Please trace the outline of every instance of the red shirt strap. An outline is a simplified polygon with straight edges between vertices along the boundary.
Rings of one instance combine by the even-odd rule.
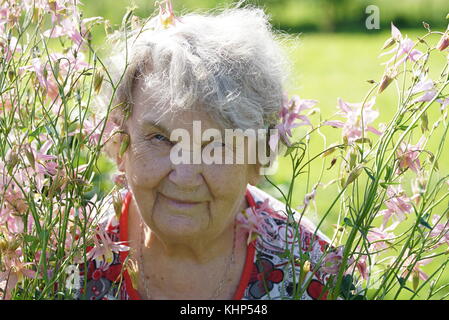
[[[247,253],[245,263],[240,282],[233,298],[233,300],[241,300],[248,285],[249,279],[250,281],[251,272],[254,266],[253,262],[256,249],[255,246],[255,239],[247,246]],[[247,188],[245,196],[248,203],[250,207],[255,207],[256,205],[255,201],[252,195]]]
[[[129,190],[125,197],[120,218],[119,227],[120,237],[120,241],[124,241],[123,244],[128,246],[128,219],[129,207],[132,200],[132,194]],[[124,273],[125,288],[128,295],[130,296],[131,300],[141,300],[139,293],[134,288],[132,285],[132,282],[127,270],[125,270]],[[122,251],[118,254],[120,254],[120,260],[123,268],[124,266],[124,262],[128,255],[128,251]]]

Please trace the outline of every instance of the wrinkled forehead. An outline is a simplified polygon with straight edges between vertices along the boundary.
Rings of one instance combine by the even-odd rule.
[[[129,119],[129,123],[130,127],[144,128],[150,126],[155,126],[163,128],[169,133],[176,129],[185,129],[191,132],[194,121],[201,124],[201,131],[209,129],[216,129],[221,132],[224,130],[209,114],[204,106],[196,104],[188,108],[172,107],[168,105],[164,106],[158,105],[159,100],[157,92],[153,92],[145,84],[142,80],[139,80],[133,94],[133,105],[131,115]]]

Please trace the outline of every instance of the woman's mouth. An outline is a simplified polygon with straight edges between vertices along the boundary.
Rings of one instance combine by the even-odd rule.
[[[190,209],[202,203],[203,202],[187,200],[182,200],[175,198],[170,197],[160,193],[160,194],[167,204],[170,204],[168,205],[177,209],[181,209],[183,210]]]

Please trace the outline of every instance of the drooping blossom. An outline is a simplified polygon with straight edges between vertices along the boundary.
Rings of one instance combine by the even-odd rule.
[[[261,213],[267,210],[271,210],[268,197],[261,204],[256,207],[249,207],[243,212],[238,213],[236,217],[236,222],[238,223],[238,227],[242,228],[248,232],[248,237],[247,242],[248,244],[253,240],[259,235],[266,235],[266,231],[263,226],[265,223],[265,216]]]
[[[17,234],[23,232],[24,227],[23,216],[28,210],[28,205],[26,201],[26,194],[30,189],[27,183],[26,177],[24,175],[22,170],[17,170],[14,175],[15,180],[9,175],[6,169],[0,165],[0,188],[3,200],[2,205],[0,208],[0,226],[5,226],[10,234]],[[30,223],[32,219],[28,218],[28,222]]]
[[[361,255],[356,262],[355,266],[359,272],[360,276],[361,274],[362,279],[367,280],[369,275],[367,262],[368,258],[367,255]]]
[[[441,104],[440,110],[443,112],[447,107],[449,104],[449,97],[447,98],[441,99],[437,99],[436,101]]]
[[[17,23],[22,13],[22,9],[20,4],[18,3],[7,1],[2,1],[0,11],[0,31],[1,31],[0,35],[5,32],[4,27],[5,29],[5,25],[9,25],[10,27],[14,27]]]
[[[414,48],[416,44],[412,40],[406,37],[404,38],[401,33],[399,29],[392,23],[391,28],[392,39],[396,41],[397,43],[396,47],[391,50],[383,53],[379,56],[394,54],[392,58],[383,64],[390,65],[394,63],[393,69],[395,69],[405,62],[409,60],[413,62],[417,61],[424,56],[422,52]]]
[[[355,271],[358,271],[363,280],[367,280],[369,275],[368,264],[368,256],[364,254],[358,254],[360,255],[356,259],[352,257],[349,258],[347,263],[348,267],[344,274],[351,274]],[[361,247],[357,247],[357,251],[361,251]],[[337,271],[338,273],[338,268]]]
[[[415,254],[410,254],[410,253],[409,249],[406,254],[407,258],[406,259],[402,265],[401,270],[402,268],[402,272],[401,276],[404,278],[407,277],[411,273],[412,273],[412,277],[410,280],[416,279],[420,279],[424,281],[425,281],[429,278],[427,274],[421,270],[422,266],[426,265],[432,261],[432,259],[421,259],[417,261],[416,260],[417,258]]]
[[[412,101],[412,104],[420,102],[426,102],[430,101],[436,96],[437,92],[433,80],[424,77],[420,79],[420,81],[410,90],[410,94],[413,95],[420,93],[424,93],[422,95]]]
[[[325,273],[337,275],[339,271],[342,263],[343,258],[344,246],[339,246],[334,250],[327,253],[324,258],[321,264],[320,270]],[[350,265],[352,261],[348,261],[348,265]]]
[[[449,47],[449,30],[447,30],[442,36],[436,46],[436,49],[440,51],[442,51]]]
[[[113,241],[108,234],[105,228],[104,224],[100,224],[93,239],[94,243],[93,247],[87,254],[87,260],[96,260],[97,264],[105,268],[113,263],[114,253],[118,253],[124,251],[129,251],[129,247],[123,244],[124,242]]]
[[[350,143],[363,137],[363,132],[368,131],[378,135],[382,133],[368,124],[372,123],[378,117],[379,113],[378,111],[372,109],[375,104],[375,98],[373,98],[364,105],[361,103],[349,103],[344,101],[340,98],[338,98],[338,108],[341,110],[338,114],[347,119],[346,122],[335,120],[325,122],[322,124],[343,129],[343,136]]]
[[[438,215],[434,215],[432,221],[433,219],[434,226],[432,230],[429,235],[433,238],[439,238],[439,239],[435,247],[438,247],[444,244],[445,244],[449,245],[449,222],[447,219],[443,219],[443,222],[437,223],[442,220],[440,219],[442,218]]]
[[[163,28],[167,28],[172,25],[175,25],[176,20],[176,16],[174,14],[172,2],[169,0],[162,0],[155,3],[158,5],[159,9],[159,20],[160,24]]]
[[[396,237],[395,236],[391,231],[396,227],[398,223],[397,222],[385,229],[381,227],[382,228],[373,228],[368,231],[367,236],[367,240],[368,240],[370,244],[370,248],[375,251],[380,251],[389,248],[390,244],[389,241],[394,239]]]
[[[292,132],[290,131],[294,128],[305,125],[312,125],[310,121],[306,115],[301,115],[300,112],[311,108],[319,102],[315,100],[303,99],[298,96],[293,96],[289,101],[287,97],[288,96],[284,96],[283,103],[280,111],[279,116],[282,122],[275,127],[278,131],[280,135],[280,137],[287,146],[291,146],[290,137],[292,137]],[[279,136],[271,135],[269,143],[271,150],[276,150],[277,145]],[[303,121],[301,122],[296,122],[297,118]]]
[[[13,234],[17,234],[22,233],[24,229],[24,225],[22,216],[16,214],[11,208],[11,206],[4,206],[4,207],[0,209],[0,224],[4,225],[6,226],[8,231]]]
[[[315,200],[318,184],[312,188],[311,192],[307,193],[304,197],[304,199],[303,204],[299,205],[297,208],[297,210],[304,210],[309,206],[310,202],[314,202]]]
[[[412,209],[411,201],[406,195],[403,190],[401,186],[394,186],[390,185],[387,189],[387,198],[384,202],[387,208],[387,209],[380,211],[378,215],[383,215],[383,223],[382,228],[385,229],[386,225],[391,217],[396,222],[400,222],[406,219],[406,214],[410,213]]]
[[[84,48],[85,41],[89,34],[88,25],[99,21],[103,21],[103,17],[92,17],[84,19],[81,19],[81,15],[76,6],[72,6],[70,10],[70,14],[63,15],[61,14],[65,9],[64,4],[58,3],[51,8],[53,27],[43,33],[45,37],[53,38],[66,37],[70,38],[73,43],[76,50]],[[62,19],[63,16],[66,18]]]
[[[89,136],[88,141],[90,145],[95,146],[99,144],[102,129],[103,125],[103,120],[98,122],[94,114],[92,117],[88,118],[83,122],[82,131],[83,134]],[[103,133],[102,139],[101,143],[105,143],[106,141],[117,127],[112,121],[107,121]],[[75,134],[74,132],[70,134]]]
[[[57,162],[53,160],[57,160],[57,156],[47,154],[48,151],[53,144],[52,140],[48,139],[42,146],[38,151],[31,145],[28,146],[29,150],[33,155],[34,163],[30,163],[34,168],[36,173],[41,176],[48,175],[56,175],[56,169],[58,166]]]
[[[4,271],[0,273],[0,283],[7,281],[6,288],[6,293],[5,298],[10,300],[11,296],[11,292],[16,286],[16,285],[21,283],[27,278],[32,279],[36,277],[36,272],[28,268],[34,264],[29,262],[27,263],[23,262],[21,250],[16,250],[14,251],[6,252],[2,252],[2,260]]]
[[[84,57],[81,52],[78,52],[75,57],[72,51],[64,55],[57,53],[53,53],[49,55],[49,59],[43,61],[37,57],[30,60],[31,64],[19,68],[19,72],[34,72],[40,86],[45,89],[46,95],[53,101],[60,98],[59,95],[59,86],[64,85],[65,83],[64,92],[65,94],[73,85],[70,81],[66,81],[74,78],[75,77],[65,78],[69,75],[73,75],[77,72],[81,72],[90,67],[84,60]]]
[[[0,49],[2,49],[4,58],[5,58],[6,62],[9,62],[16,53],[21,53],[23,49],[22,50],[22,46],[19,43],[17,38],[12,36],[9,41],[0,37]]]
[[[400,145],[396,153],[399,164],[399,170],[403,171],[409,168],[414,172],[418,173],[421,168],[421,164],[419,159],[419,155],[420,155],[426,142],[426,137],[422,136],[416,145],[412,145],[403,141]]]
[[[397,70],[392,68],[388,68],[384,74],[381,80],[378,88],[378,92],[379,94],[383,92],[391,83],[397,76]]]
[[[68,36],[77,46],[81,46],[83,42],[84,36],[86,31],[84,29],[84,34],[82,34],[83,30],[82,31],[78,30],[78,23],[71,18],[67,18],[62,20],[60,24],[55,26],[51,29],[44,32],[44,36],[51,38],[57,38],[63,36]]]

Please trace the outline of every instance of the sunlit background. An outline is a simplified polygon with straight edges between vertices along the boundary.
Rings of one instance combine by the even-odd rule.
[[[320,113],[312,116],[313,123],[318,123],[320,119],[329,119],[337,110],[336,106],[338,96],[349,102],[362,102],[372,85],[367,80],[380,81],[385,68],[380,64],[387,59],[378,58],[384,42],[390,35],[390,25],[392,21],[406,35],[414,40],[425,33],[423,22],[427,23],[433,30],[444,31],[449,21],[445,18],[449,11],[449,0],[403,0],[399,1],[383,0],[376,1],[348,0],[262,0],[244,2],[264,8],[266,13],[270,16],[273,27],[282,33],[299,36],[285,45],[293,64],[291,81],[286,86],[290,94],[296,94],[303,98],[319,100]],[[137,15],[144,18],[152,14],[154,8],[153,1],[143,0],[130,1],[124,0],[84,0],[83,10],[85,17],[102,16],[110,20],[112,26],[118,26],[128,7],[135,5]],[[327,182],[336,177],[339,169],[339,162],[329,169],[332,156],[314,165],[299,179],[294,194],[293,206],[301,205],[304,195],[310,191],[324,167],[323,182]],[[177,15],[193,11],[202,11],[228,6],[235,1],[193,0],[174,0],[174,8]],[[376,124],[389,121],[397,105],[396,87],[391,86],[377,99],[376,108],[381,113]],[[335,196],[337,189],[336,185],[318,189],[316,204],[309,209],[306,214],[311,221],[318,222],[322,213],[328,208],[330,199]],[[311,142],[310,155],[317,154],[327,146],[341,139],[340,132],[332,128],[322,129],[327,141],[314,137]],[[99,188],[105,190],[110,186],[114,165],[103,157],[99,167],[101,174],[97,181]],[[288,189],[291,171],[288,160],[280,159],[278,173],[271,178],[283,189]],[[379,28],[368,29],[366,24],[371,12],[366,10],[369,5],[375,5],[379,10]],[[331,214],[321,228],[330,238],[338,222],[335,214]],[[432,62],[436,70],[445,63],[446,56],[441,55]],[[260,186],[276,197],[280,197],[279,193],[266,182]],[[94,42],[101,44],[103,30],[95,30],[98,34],[94,35]],[[440,165],[440,170],[447,173],[449,169],[449,161]],[[304,135],[306,129],[298,129],[297,136]],[[447,147],[445,153],[449,154]]]

